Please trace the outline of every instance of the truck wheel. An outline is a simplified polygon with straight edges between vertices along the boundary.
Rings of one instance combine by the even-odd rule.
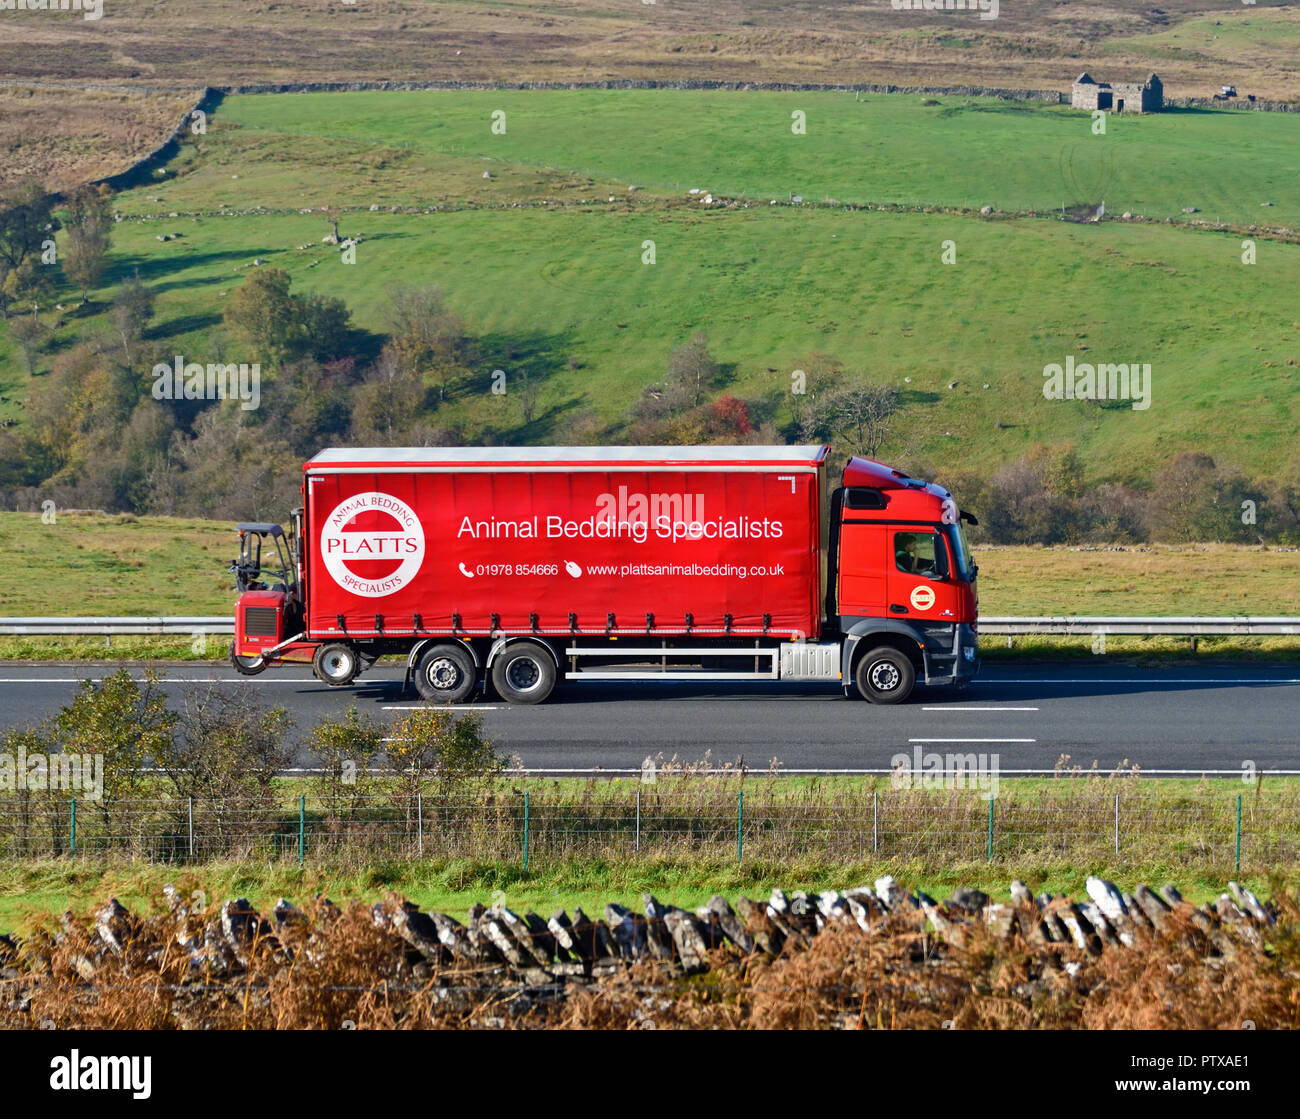
[[[550,654],[546,649],[532,642],[522,642],[508,647],[493,663],[491,672],[493,685],[499,695],[510,703],[521,704],[535,704],[544,701],[552,692],[556,679],[556,668]]]
[[[462,646],[451,644],[439,644],[424,651],[418,660],[414,673],[414,686],[422,699],[434,702],[459,703],[468,697],[474,689],[477,679],[476,667],[471,656]]]
[[[312,667],[314,673],[319,680],[331,687],[342,687],[351,683],[360,670],[360,660],[354,649],[343,643],[330,643],[318,647],[313,657]]]
[[[257,675],[268,667],[263,657],[251,657],[236,655],[234,642],[231,642],[228,651],[230,663],[239,674],[247,676]]]
[[[904,701],[912,691],[915,681],[915,669],[910,659],[902,652],[892,647],[882,646],[868,651],[859,659],[855,672],[855,681],[858,691],[864,699],[876,704],[894,704]]]

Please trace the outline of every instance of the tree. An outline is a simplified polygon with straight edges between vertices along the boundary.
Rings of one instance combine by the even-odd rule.
[[[371,764],[383,751],[386,728],[373,718],[360,715],[354,704],[343,717],[326,719],[316,725],[306,743],[323,771],[312,782],[328,813],[334,819],[355,812],[372,785]]]
[[[364,382],[353,393],[352,424],[354,438],[376,439],[384,443],[391,443],[402,433],[408,430],[419,411],[424,399],[425,389],[420,374],[390,345],[385,346],[377,359],[365,373]]]
[[[729,438],[746,436],[754,430],[748,406],[745,401],[741,400],[730,394],[725,394],[708,406],[708,429],[711,436]]]
[[[68,198],[67,244],[63,266],[67,278],[80,289],[83,306],[88,300],[89,289],[98,285],[107,265],[107,255],[111,238],[111,192],[107,186],[86,184],[76,189]]]
[[[843,363],[838,359],[821,351],[813,351],[799,362],[796,370],[792,370],[791,389],[791,410],[794,431],[802,436],[803,429],[808,420],[810,411],[820,400],[825,393],[830,392],[843,374]],[[801,373],[803,377],[794,377],[795,372]]]
[[[428,708],[413,712],[393,725],[386,757],[387,767],[396,793],[405,800],[411,800],[432,781],[435,792],[444,797],[463,794],[480,784],[492,781],[505,766],[505,759],[497,755],[491,743],[483,737],[481,715],[461,715],[446,709]]]
[[[295,355],[312,357],[320,361],[331,361],[341,358],[346,352],[351,329],[350,312],[341,298],[316,295],[304,297],[292,296],[296,308],[297,328],[291,349]]]
[[[107,267],[107,253],[109,246],[109,236],[107,230],[73,230],[68,233],[68,243],[63,263],[64,272],[70,282],[74,284],[80,292],[82,305],[87,304],[90,289],[98,286]]]
[[[141,340],[154,313],[154,293],[135,275],[120,286],[114,298],[111,316],[114,328],[122,345],[124,364],[131,365],[131,347]]]
[[[36,374],[36,359],[44,329],[37,320],[25,316],[11,323],[10,332],[21,349],[29,377]]]
[[[1187,452],[1176,456],[1156,478],[1151,500],[1152,535],[1155,539],[1171,542],[1257,540],[1255,529],[1242,523],[1242,501],[1249,499],[1258,503],[1262,496],[1237,470],[1219,467],[1209,455],[1199,452]]]
[[[431,376],[438,389],[440,403],[445,399],[447,389],[457,378],[466,374],[478,357],[474,344],[466,333],[463,318],[446,308],[441,290],[434,285],[390,289],[389,322],[392,348],[420,377]]]
[[[175,715],[167,710],[159,673],[151,669],[145,671],[143,687],[125,667],[97,682],[83,681],[77,695],[53,718],[54,737],[65,754],[102,755],[104,784],[100,812],[108,820],[114,801],[142,795],[147,779],[145,768],[170,756]]]
[[[242,332],[268,364],[277,364],[291,352],[293,328],[296,320],[296,308],[290,293],[291,280],[286,271],[274,268],[256,269],[233,295],[224,313],[224,321]]]
[[[282,269],[268,268],[254,271],[235,293],[224,313],[224,321],[243,332],[265,363],[278,365],[307,355],[321,361],[340,357],[346,346],[350,329],[350,313],[341,299],[316,295],[300,297],[290,293],[291,278]]]
[[[205,833],[225,838],[248,834],[247,823],[274,802],[274,778],[289,760],[284,737],[292,721],[284,707],[267,708],[254,701],[213,685],[203,690],[185,690],[173,735],[158,753],[157,762],[180,800],[194,799],[196,810],[206,815]]]
[[[801,436],[806,439],[829,439],[850,445],[846,448],[869,458],[875,457],[888,434],[892,421],[900,406],[898,394],[892,387],[861,383],[829,391],[810,404],[800,428]]]
[[[42,264],[37,256],[28,256],[20,265],[8,271],[0,285],[7,305],[14,304],[22,309],[31,308],[33,320],[38,320],[41,306],[52,301],[54,297],[55,287],[50,268]]]
[[[15,292],[9,277],[29,262],[41,268],[40,256],[43,244],[60,226],[52,214],[52,201],[41,184],[34,180],[26,180],[0,194],[0,307],[6,315]]]
[[[713,386],[721,370],[708,349],[708,333],[698,332],[685,343],[674,350],[670,356],[667,382],[685,387],[692,408],[698,406],[704,390]]]

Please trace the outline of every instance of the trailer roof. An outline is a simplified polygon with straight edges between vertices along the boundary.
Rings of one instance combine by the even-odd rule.
[[[823,463],[830,449],[824,445],[778,446],[738,446],[706,445],[698,446],[534,447],[495,447],[331,448],[323,450],[305,463],[305,471],[333,472],[337,470],[427,468],[445,467],[514,469],[574,467],[640,469],[669,467],[780,466],[807,469]]]

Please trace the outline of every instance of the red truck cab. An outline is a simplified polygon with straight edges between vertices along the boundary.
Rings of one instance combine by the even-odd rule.
[[[844,469],[841,487],[832,495],[830,555],[835,566],[828,583],[827,620],[834,619],[842,639],[845,689],[851,680],[862,695],[877,702],[891,702],[893,694],[908,694],[916,678],[927,684],[965,685],[978,671],[976,567],[973,563],[962,521],[975,523],[972,516],[959,510],[950,492],[937,485],[912,478],[879,462],[853,457]],[[872,646],[867,656],[860,647],[865,640]]]

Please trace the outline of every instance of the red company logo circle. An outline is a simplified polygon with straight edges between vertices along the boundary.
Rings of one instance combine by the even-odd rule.
[[[934,590],[930,586],[920,585],[913,589],[910,596],[911,605],[918,610],[928,610],[934,605],[936,597]]]
[[[345,499],[325,519],[320,538],[320,553],[327,571],[339,586],[356,596],[377,598],[393,594],[409,583],[419,570],[425,554],[425,537],[419,518],[405,502],[389,494],[366,492]]]

